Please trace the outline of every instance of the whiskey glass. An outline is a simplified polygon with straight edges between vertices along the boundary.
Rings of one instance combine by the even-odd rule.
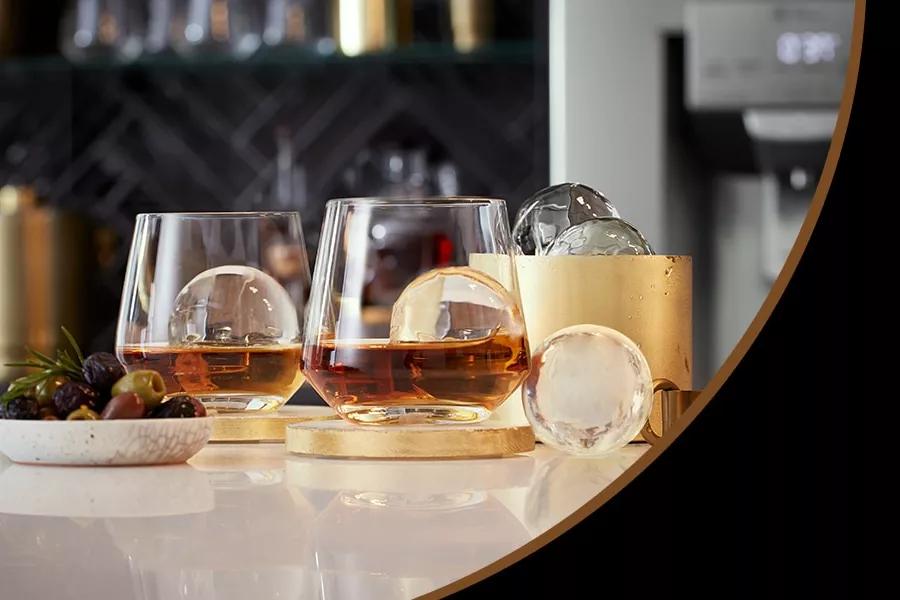
[[[327,203],[309,303],[302,358],[303,373],[319,395],[347,421],[364,424],[445,424],[478,422],[486,418],[515,391],[527,374],[529,353],[514,264],[514,249],[503,199],[449,197],[420,199],[349,198],[332,200]]]
[[[138,215],[128,262],[116,334],[116,354],[129,371],[152,368],[162,374],[168,394],[189,393],[217,411],[273,410],[285,404],[304,382],[300,367],[304,307],[309,287],[309,266],[303,239],[300,217],[296,212],[168,213]]]

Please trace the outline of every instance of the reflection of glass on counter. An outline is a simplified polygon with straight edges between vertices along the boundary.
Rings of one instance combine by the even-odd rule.
[[[207,475],[188,465],[175,465],[155,467],[64,467],[11,464],[0,472],[0,513],[54,516],[77,518],[117,518],[156,517],[206,512],[213,509],[213,492]]]
[[[531,481],[535,460],[528,455],[507,458],[470,461],[339,461],[292,457],[286,460],[285,485],[324,505],[314,524],[314,549],[324,598],[341,597],[364,594],[411,597],[445,584],[445,573],[467,573],[485,565],[480,562],[485,556],[499,558],[529,540],[521,523],[494,496],[495,491],[524,490]],[[479,553],[472,553],[472,544],[479,544]],[[434,555],[442,556],[442,562],[435,562]]]
[[[285,481],[288,486],[303,489],[328,490],[336,492],[349,490],[394,495],[408,495],[416,497],[431,494],[450,494],[475,490],[490,490],[525,487],[529,485],[533,473],[535,462],[531,456],[520,455],[506,458],[460,461],[440,460],[436,461],[348,460],[328,460],[292,456],[285,461]]]
[[[470,573],[522,546],[530,539],[523,525],[494,496],[484,492],[462,492],[440,494],[444,502],[440,505],[401,507],[396,505],[380,506],[376,503],[358,501],[363,492],[340,492],[316,519],[314,534],[315,555],[322,580],[328,585],[349,585],[356,580],[375,586],[388,585],[388,580],[400,578],[418,581],[417,590],[409,590],[408,595],[422,593],[448,583],[448,574]],[[479,553],[472,553],[472,544],[479,544]]]
[[[207,513],[168,519],[124,519],[106,522],[107,529],[119,550],[128,557],[133,581],[153,598],[184,597],[208,599],[231,599],[283,597],[309,597],[315,588],[315,568],[311,551],[311,525],[314,515],[313,506],[301,495],[280,485],[284,475],[283,462],[280,458],[259,460],[258,454],[266,454],[265,449],[250,448],[250,457],[240,459],[240,448],[219,448],[215,459],[199,461],[198,468],[208,478],[215,495],[215,509]],[[290,523],[284,520],[290,514]]]
[[[324,597],[339,597],[364,590],[377,590],[381,593],[409,597],[430,591],[449,582],[446,575],[472,572],[528,542],[529,537],[521,522],[492,495],[491,489],[513,489],[527,485],[533,469],[533,458],[521,457],[472,461],[450,461],[394,462],[390,461],[338,462],[294,457],[286,462],[286,483],[309,495],[333,489],[337,492],[316,519],[314,529],[314,549]],[[479,545],[479,553],[472,552],[473,543]]]
[[[74,599],[99,598],[135,598],[135,582],[129,574],[129,559],[120,552],[113,542],[101,519],[52,517],[17,514],[4,514],[0,512],[0,593],[3,598],[70,598]],[[103,576],[83,576],[87,573],[94,573]],[[154,598],[150,595],[137,597]]]

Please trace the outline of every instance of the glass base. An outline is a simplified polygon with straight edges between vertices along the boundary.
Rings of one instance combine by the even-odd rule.
[[[240,412],[271,411],[276,410],[286,403],[286,399],[279,396],[244,393],[224,393],[214,394],[192,393],[191,395],[201,401],[207,409],[213,409],[219,412]]]
[[[401,405],[381,406],[344,405],[337,408],[337,412],[347,420],[361,424],[393,424],[404,425],[476,423],[485,420],[492,413],[487,409],[481,406],[415,405],[405,406]]]

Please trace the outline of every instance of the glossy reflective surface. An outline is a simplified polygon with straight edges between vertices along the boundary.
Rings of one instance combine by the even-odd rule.
[[[570,457],[539,445],[537,451],[513,458],[459,461],[349,461],[303,458],[285,454],[282,445],[224,445],[210,445],[185,465],[157,467],[91,468],[36,467],[13,464],[0,457],[0,579],[3,599],[31,598],[239,599],[250,598],[403,598],[422,594],[451,582],[511,552],[561,520],[609,484],[643,453],[647,446],[633,445],[602,459]]]

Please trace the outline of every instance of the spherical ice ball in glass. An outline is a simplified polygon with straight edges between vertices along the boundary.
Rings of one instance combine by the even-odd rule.
[[[639,347],[629,338],[617,330],[597,325],[582,324],[562,329],[547,338],[533,354],[531,371],[524,385],[524,410],[538,440],[567,453],[585,455],[602,455],[622,447],[634,439],[648,419],[652,403],[652,381],[649,366]]]

